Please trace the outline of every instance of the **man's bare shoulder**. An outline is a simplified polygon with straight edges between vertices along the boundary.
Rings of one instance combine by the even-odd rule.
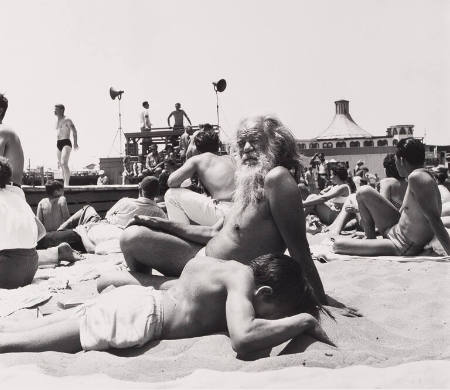
[[[420,186],[428,186],[432,183],[436,185],[435,181],[431,175],[432,174],[430,174],[424,170],[420,169],[415,169],[408,177],[408,183],[414,187],[418,188]],[[427,190],[427,188],[423,188],[423,190]]]
[[[265,186],[276,186],[281,184],[282,183],[284,184],[292,181],[292,184],[295,184],[295,181],[288,169],[284,167],[280,166],[276,166],[268,172],[265,178],[265,183],[264,181]]]
[[[18,140],[19,138],[15,131],[10,127],[8,126],[4,126],[0,125],[0,135],[2,138],[9,139],[13,139]]]

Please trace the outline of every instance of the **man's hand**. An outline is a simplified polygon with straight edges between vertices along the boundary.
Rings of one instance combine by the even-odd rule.
[[[337,308],[343,316],[350,317],[362,317],[363,315],[355,308],[347,306],[341,302],[340,302],[333,298],[328,295],[326,295],[327,301],[327,305],[331,307]]]
[[[163,227],[167,221],[167,220],[163,218],[155,217],[140,215],[135,215],[133,219],[130,220],[127,224],[125,228],[134,225],[140,226],[144,226],[151,229],[162,230],[164,230]]]
[[[74,150],[78,150],[79,147],[77,143],[75,143],[74,146]]]

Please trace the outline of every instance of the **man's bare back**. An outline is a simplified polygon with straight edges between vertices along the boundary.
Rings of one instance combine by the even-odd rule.
[[[164,319],[163,338],[170,339],[185,337],[194,337],[227,330],[225,310],[226,293],[225,284],[225,278],[229,277],[229,273],[224,271],[224,261],[203,257],[199,257],[189,262],[184,269],[179,279],[168,282],[169,289],[164,292]],[[236,272],[242,272],[240,266],[236,265]]]
[[[201,182],[213,199],[223,201],[231,201],[233,196],[235,186],[234,181],[234,175],[236,168],[236,164],[232,156],[226,155],[222,156],[218,156],[212,153],[207,152],[197,156],[192,157],[192,162],[196,164],[196,172]]]
[[[5,126],[0,124],[0,155],[8,158],[13,169],[12,176],[11,178],[14,184],[21,185],[22,183],[23,172],[24,164],[24,156],[23,151],[20,140],[16,133],[12,130]]]

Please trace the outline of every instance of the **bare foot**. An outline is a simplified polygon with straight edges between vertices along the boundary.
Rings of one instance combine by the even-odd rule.
[[[84,260],[85,258],[82,254],[75,250],[67,243],[62,243],[58,245],[58,260],[61,261],[67,261],[72,263],[77,261]]]

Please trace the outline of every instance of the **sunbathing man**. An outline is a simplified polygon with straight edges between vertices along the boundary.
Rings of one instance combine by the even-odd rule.
[[[0,94],[0,155],[8,159],[13,169],[11,180],[13,185],[20,187],[22,183],[24,160],[23,150],[21,144],[19,137],[17,135],[10,127],[3,124],[3,120],[8,107],[8,100],[4,95]]]
[[[302,274],[300,265],[287,256],[264,255],[249,262],[249,267],[235,261],[223,261],[211,258],[198,257],[187,264],[178,280],[169,280],[163,277],[150,276],[147,284],[159,285],[159,290],[149,287],[132,285],[115,288],[80,306],[25,323],[16,323],[2,326],[0,334],[0,353],[54,351],[74,353],[83,350],[106,350],[112,348],[126,348],[143,345],[152,340],[190,338],[219,332],[228,331],[233,349],[240,355],[273,347],[301,334],[306,334],[334,346],[318,323],[320,305]]]
[[[312,260],[305,230],[305,219],[298,186],[288,169],[297,169],[300,165],[295,140],[292,133],[277,119],[268,115],[245,119],[240,123],[237,133],[236,157],[237,161],[236,180],[236,189],[234,193],[234,205],[226,217],[223,226],[221,221],[212,226],[202,226],[182,224],[167,220],[145,217],[135,217],[134,223],[142,226],[131,226],[125,230],[121,237],[121,247],[127,263],[131,270],[150,274],[152,267],[169,276],[179,276],[187,262],[198,254],[228,260],[233,259],[246,263],[250,259],[266,253],[283,254],[287,248],[292,257],[298,262],[321,303],[326,303],[326,296],[317,270]]]
[[[48,232],[45,236],[39,243],[39,249],[43,249],[55,246],[62,242],[68,242],[74,248],[83,252],[94,252],[97,244],[112,240],[117,240],[130,219],[137,215],[158,216],[156,217],[167,218],[164,212],[156,203],[153,199],[159,192],[159,186],[158,179],[152,176],[148,176],[143,179],[139,185],[139,196],[137,199],[133,198],[122,198],[108,210],[104,221],[92,206],[88,205],[79,210],[59,227],[58,231],[52,232]]]
[[[400,176],[408,178],[408,185],[401,209],[397,210],[394,205],[369,186],[364,186],[357,191],[357,199],[365,234],[368,240],[346,239],[337,239],[334,244],[334,249],[336,253],[367,256],[390,255],[418,255],[424,247],[435,235],[448,255],[450,255],[450,238],[441,219],[441,211],[442,205],[439,191],[433,176],[423,168],[425,157],[425,147],[419,139],[407,138],[398,141],[396,155],[396,164]],[[384,239],[376,239],[375,227],[383,235]]]
[[[231,155],[218,156],[219,146],[219,138],[217,133],[201,131],[197,134],[194,140],[197,150],[200,154],[189,158],[181,167],[171,174],[168,180],[169,189],[165,194],[165,203],[169,219],[176,222],[189,224],[193,222],[200,225],[211,226],[228,213],[232,205],[232,200],[235,187],[234,177],[236,169],[236,163]],[[179,188],[185,180],[192,178],[196,174],[209,195],[197,193],[186,188]]]

